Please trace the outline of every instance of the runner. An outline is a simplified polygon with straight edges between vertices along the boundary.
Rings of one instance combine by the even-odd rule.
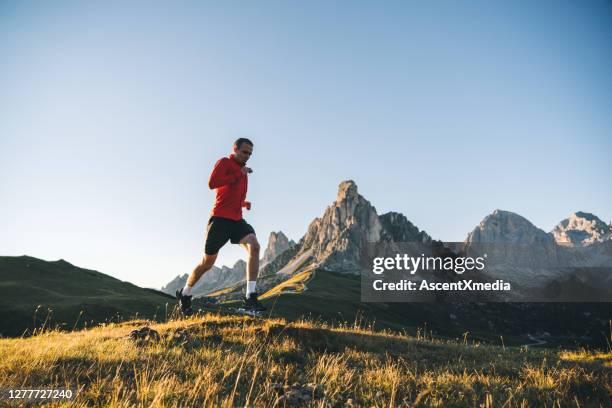
[[[253,144],[249,139],[239,138],[234,142],[233,149],[234,153],[217,161],[209,179],[209,188],[216,189],[216,200],[208,223],[204,258],[195,268],[183,288],[176,291],[176,296],[179,301],[183,315],[188,316],[193,314],[191,303],[193,287],[205,272],[211,269],[221,248],[229,241],[234,244],[240,244],[248,251],[246,292],[242,308],[246,313],[253,314],[260,313],[267,309],[258,300],[258,295],[256,291],[256,282],[259,266],[259,254],[260,246],[257,240],[254,229],[242,218],[242,208],[251,209],[251,203],[245,200],[247,191],[248,175],[253,170],[245,165],[253,152]]]

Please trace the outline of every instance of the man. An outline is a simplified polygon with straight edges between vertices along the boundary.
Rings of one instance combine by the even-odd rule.
[[[254,229],[242,217],[242,208],[251,209],[251,202],[245,201],[247,190],[248,174],[252,173],[252,169],[245,166],[253,151],[253,144],[249,139],[239,138],[234,142],[233,149],[234,153],[217,161],[209,179],[209,189],[216,189],[216,200],[208,223],[204,258],[194,269],[184,287],[176,292],[183,314],[188,316],[193,313],[191,305],[192,290],[196,283],[204,273],[212,268],[216,259],[218,252],[228,241],[242,246],[248,251],[247,272],[247,284],[243,307],[246,313],[261,312],[266,309],[258,300],[258,295],[255,291],[259,265],[259,254],[260,246],[257,240]]]

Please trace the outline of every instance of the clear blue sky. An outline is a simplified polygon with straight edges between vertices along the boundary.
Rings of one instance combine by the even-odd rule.
[[[248,190],[254,209],[246,215],[264,245],[271,230],[281,230],[297,241],[311,222],[335,199],[338,182],[351,177],[379,212],[398,211],[438,240],[461,240],[495,207],[519,213],[546,231],[575,210],[591,211],[606,221],[612,217],[612,74],[612,7],[609,1],[552,1],[250,2],[48,2],[4,1],[0,2],[0,255],[29,255],[49,260],[63,259],[143,286],[160,287],[178,274],[190,272],[203,253],[204,230],[214,195],[206,183],[215,160],[229,153],[233,139],[248,136],[255,144]],[[244,254],[242,248],[226,246],[219,255],[219,264],[232,264]]]

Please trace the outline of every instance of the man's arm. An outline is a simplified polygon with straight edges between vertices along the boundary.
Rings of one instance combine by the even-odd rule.
[[[210,189],[215,189],[222,186],[232,183],[236,181],[241,177],[242,173],[240,170],[234,173],[226,174],[228,168],[226,162],[227,158],[223,158],[218,160],[214,167],[209,179],[209,183],[208,184]]]

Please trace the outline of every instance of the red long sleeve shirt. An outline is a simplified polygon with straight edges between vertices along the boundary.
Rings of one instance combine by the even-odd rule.
[[[209,189],[216,189],[216,197],[214,206],[211,215],[226,218],[237,221],[242,220],[242,208],[244,205],[247,191],[248,177],[242,173],[241,169],[244,165],[237,162],[234,157],[234,153],[228,157],[224,157],[218,160],[215,165],[209,179]]]

